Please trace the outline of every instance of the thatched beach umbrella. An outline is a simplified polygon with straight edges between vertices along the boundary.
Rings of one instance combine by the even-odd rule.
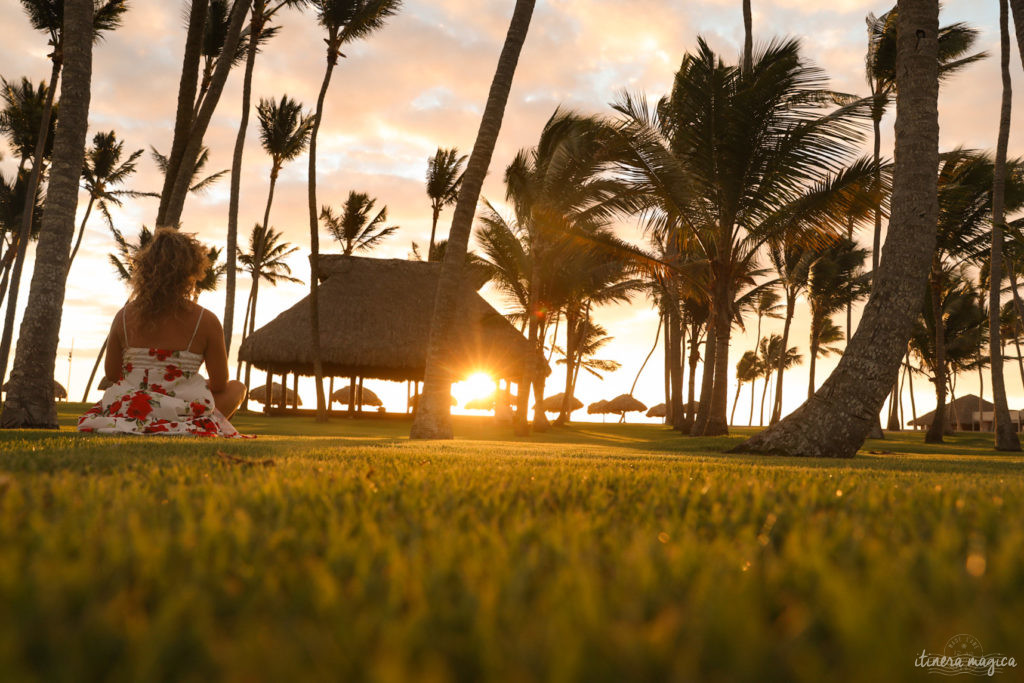
[[[59,400],[63,400],[66,399],[68,395],[66,389],[58,382],[54,379],[53,385],[54,393],[54,397]],[[0,389],[5,394],[8,390],[9,383],[5,383]]]
[[[564,393],[559,393],[544,399],[543,406],[545,412],[560,412],[564,398]],[[573,396],[570,407],[570,412],[583,408],[584,404],[580,400]]]
[[[649,417],[664,418],[667,414],[667,409],[665,403],[660,403],[654,406],[653,406],[646,412],[646,416]]]
[[[290,405],[302,405],[301,399],[296,400],[296,395],[294,390],[285,387],[278,382],[274,382],[272,392],[272,403],[277,404],[281,404],[282,391],[285,398],[286,403]],[[267,402],[267,390],[266,385],[262,385],[253,389],[249,393],[249,399],[265,405]]]
[[[641,412],[646,410],[647,406],[638,400],[628,394],[621,394],[608,402],[608,408],[609,412],[616,413],[621,416],[621,421],[625,421],[625,414],[628,412]]]
[[[592,403],[587,406],[587,414],[606,414],[609,412],[608,407],[608,400],[599,400],[599,401]]]
[[[370,406],[379,407],[383,405],[381,399],[372,391],[364,387],[356,389],[356,396],[359,403]],[[351,388],[350,386],[346,386],[334,392],[330,397],[332,402],[336,401],[342,404],[349,404]]]

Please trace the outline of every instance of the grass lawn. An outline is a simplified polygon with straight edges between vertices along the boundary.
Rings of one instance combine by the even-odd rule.
[[[0,680],[445,681],[825,681],[929,680],[913,663],[922,650],[941,653],[950,636],[969,632],[989,651],[1024,657],[1024,457],[994,454],[989,436],[959,436],[943,447],[925,447],[914,433],[870,443],[858,458],[840,462],[735,456],[721,452],[742,437],[689,440],[652,425],[583,425],[516,440],[483,419],[458,419],[452,443],[408,442],[406,422],[338,419],[322,427],[308,418],[240,417],[235,425],[261,437],[247,442],[79,435],[69,430],[79,406],[69,405],[61,432],[0,432]],[[1024,663],[1001,678],[1019,680]]]

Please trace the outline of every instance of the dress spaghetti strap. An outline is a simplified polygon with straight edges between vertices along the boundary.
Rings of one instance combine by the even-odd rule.
[[[200,313],[195,326],[194,330],[185,350],[187,351],[191,351],[191,347],[196,335],[204,313],[206,309],[200,308]]]

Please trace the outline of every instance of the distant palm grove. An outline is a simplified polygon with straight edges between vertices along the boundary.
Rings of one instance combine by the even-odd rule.
[[[937,0],[903,0],[866,20],[864,89],[838,93],[797,37],[755,35],[749,0],[741,0],[745,31],[741,54],[720,54],[701,36],[674,57],[681,64],[662,92],[609,91],[605,111],[582,112],[560,106],[504,169],[491,164],[520,55],[529,52],[534,0],[509,0],[510,20],[472,148],[465,154],[443,139],[424,165],[423,215],[430,218],[430,238],[409,257],[440,263],[423,386],[410,428],[413,438],[451,438],[450,385],[462,378],[450,373],[444,357],[455,330],[457,291],[464,276],[478,275],[535,353],[535,363],[501,391],[512,409],[510,431],[559,429],[582,404],[576,396],[580,372],[600,377],[619,368],[623,359],[601,357],[616,329],[598,323],[601,308],[616,304],[653,307],[660,321],[640,370],[663,371],[664,401],[650,411],[682,436],[724,435],[735,422],[766,427],[737,448],[748,453],[851,457],[869,434],[916,425],[935,443],[954,428],[992,429],[998,450],[1018,450],[1022,415],[1009,409],[1003,373],[1008,369],[1024,383],[1024,305],[1018,285],[1024,270],[1024,159],[1009,158],[1011,25],[1024,41],[1024,0],[987,0],[1000,6],[1000,55],[979,50],[977,27],[940,22]],[[97,78],[94,55],[133,9],[130,0],[20,0],[27,21],[50,56],[48,80],[3,73],[0,126],[15,173],[0,177],[0,295],[4,312],[0,351],[0,379],[7,378],[0,424],[5,428],[57,426],[53,382],[67,279],[92,223],[106,224],[111,265],[118,279],[130,279],[133,255],[162,226],[181,227],[184,205],[219,183],[227,183],[227,211],[202,291],[225,288],[224,331],[229,350],[238,318],[243,341],[256,332],[261,288],[288,282],[308,285],[317,420],[329,419],[319,320],[329,313],[320,292],[320,254],[367,255],[403,231],[389,216],[388,200],[357,186],[330,198],[318,189],[318,145],[348,49],[383,32],[403,8],[403,0],[194,0],[180,3],[186,25],[180,72],[146,76],[178,84],[168,139],[135,141],[128,132],[89,126],[90,101]],[[1002,109],[981,114],[1001,123],[990,150],[938,146],[938,93],[946,79],[987,59],[1000,61]],[[322,79],[317,93],[253,92],[253,74],[275,55],[274,37],[302,12],[315,18],[322,35]],[[308,244],[288,242],[280,226],[298,221],[273,210],[278,177],[301,166],[306,161]],[[205,142],[214,114],[234,111],[237,128],[230,169],[213,169]],[[977,421],[965,426],[956,405],[958,378],[970,376],[991,389],[992,401],[969,406]],[[241,176],[256,154],[271,164],[263,198],[241,197]],[[618,414],[648,408],[633,397],[639,373],[629,393],[589,411]],[[147,158],[161,169],[162,187],[138,188],[132,178]],[[153,214],[146,225],[118,225],[117,210],[130,202]],[[487,173],[503,180],[504,196],[481,195]],[[241,103],[221,97],[232,74],[241,81]],[[930,415],[918,414],[916,396],[933,393],[937,407]],[[310,271],[294,272],[287,260],[309,251]],[[803,363],[809,372],[808,385],[794,386],[791,369]],[[784,415],[785,395],[807,397],[800,409]],[[895,148],[884,149],[889,117],[895,114]],[[239,360],[235,374],[250,386],[253,368]],[[260,149],[245,148],[250,122],[258,135]],[[35,243],[31,281],[24,276],[30,241]],[[820,363],[829,356],[839,361],[827,378]],[[739,333],[753,333],[754,345],[739,349]],[[239,273],[249,280],[247,297],[237,290]]]

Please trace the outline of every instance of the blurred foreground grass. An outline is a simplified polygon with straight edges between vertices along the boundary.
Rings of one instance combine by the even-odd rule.
[[[720,452],[740,438],[685,439],[652,425],[582,425],[514,441],[485,419],[459,419],[453,443],[408,442],[406,422],[337,420],[318,426],[310,419],[243,416],[235,424],[262,437],[250,442],[84,436],[68,432],[0,432],[0,680],[102,680],[661,681],[895,681],[927,678],[913,663],[920,651],[939,652],[954,633],[971,633],[990,651],[1024,658],[1024,457],[993,454],[988,436],[959,436],[948,446],[927,449],[913,433],[868,444],[862,456],[841,462],[733,456]]]

